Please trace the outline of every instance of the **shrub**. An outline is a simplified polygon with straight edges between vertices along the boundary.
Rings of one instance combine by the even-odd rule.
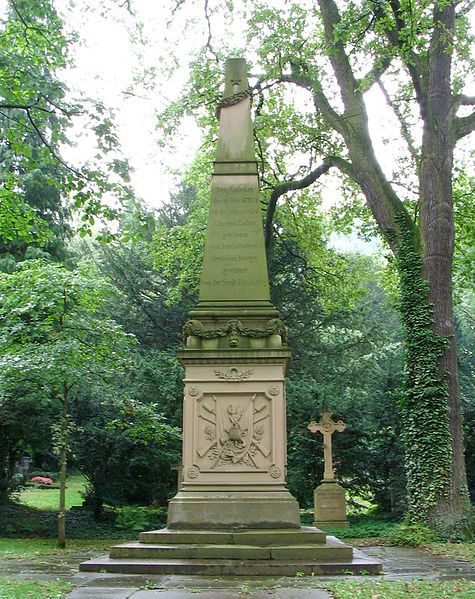
[[[133,531],[142,531],[148,529],[160,528],[165,526],[167,510],[160,508],[151,508],[132,506],[125,506],[117,510],[117,516],[115,522],[116,527],[124,530]]]
[[[392,545],[401,546],[410,546],[414,547],[430,543],[438,540],[437,535],[427,526],[420,524],[404,524],[404,523],[394,527],[389,533],[388,538]]]
[[[34,483],[38,483],[44,485],[52,485],[53,482],[51,478],[43,476],[35,476],[30,479],[30,482]]]

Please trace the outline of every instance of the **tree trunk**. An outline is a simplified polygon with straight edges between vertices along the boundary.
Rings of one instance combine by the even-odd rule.
[[[68,425],[67,418],[68,414],[67,407],[67,391],[65,384],[62,399],[61,431],[60,446],[60,494],[58,518],[58,546],[64,548],[66,544],[65,507],[66,491],[66,476],[67,454],[67,439]]]
[[[452,96],[450,84],[451,70],[450,32],[454,30],[454,6],[449,5],[435,11],[436,29],[434,35],[437,41],[430,56],[430,68],[427,86],[428,115],[424,122],[420,179],[420,232],[422,243],[424,274],[429,284],[429,301],[433,306],[433,329],[449,342],[439,362],[439,374],[447,381],[447,409],[451,441],[451,476],[450,493],[447,498],[440,498],[436,506],[430,510],[429,519],[432,525],[438,528],[465,528],[468,524],[467,514],[470,507],[464,457],[461,407],[452,294],[452,267],[454,244],[454,224],[452,186],[454,127],[451,117]]]
[[[335,33],[341,23],[335,0],[319,0],[327,41],[331,49],[329,56],[340,89],[345,111],[343,118],[339,118],[322,95],[320,83],[314,84],[316,102],[328,121],[345,139],[354,178],[361,188],[382,234],[386,238],[397,257],[401,286],[401,315],[405,330],[407,385],[403,404],[409,498],[409,515],[413,520],[427,522],[435,528],[454,534],[466,532],[470,524],[470,509],[463,451],[461,414],[451,282],[454,239],[454,220],[452,202],[452,169],[455,127],[452,111],[451,58],[455,16],[455,2],[433,3],[433,29],[428,56],[417,56],[411,48],[404,48],[404,10],[397,1],[391,3],[395,28],[387,27],[387,41],[399,52],[413,83],[423,125],[423,135],[420,169],[419,226],[415,226],[409,214],[380,169],[369,134],[367,112],[343,44]],[[378,8],[374,6],[375,18],[382,18]]]

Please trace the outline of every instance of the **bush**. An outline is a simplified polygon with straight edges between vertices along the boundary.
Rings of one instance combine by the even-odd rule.
[[[41,522],[41,512],[33,509],[26,506],[22,506],[12,502],[8,502],[0,506],[0,536],[9,537],[40,536],[44,536],[48,534]]]
[[[380,538],[387,539],[392,531],[397,525],[390,516],[350,516],[348,519],[350,523],[350,527],[346,529],[330,529],[327,533],[343,538]]]
[[[167,512],[164,508],[151,508],[132,506],[125,506],[117,510],[117,516],[115,522],[116,527],[124,530],[133,531],[142,531],[148,529],[153,529],[165,527]]]
[[[410,546],[414,547],[430,543],[439,539],[432,529],[422,524],[400,524],[392,529],[389,533],[388,538],[392,545],[401,546]]]
[[[30,471],[28,474],[28,479],[30,480],[35,477],[51,478],[52,482],[56,482],[59,481],[59,473],[57,472],[53,472],[42,470],[35,469],[35,470]]]

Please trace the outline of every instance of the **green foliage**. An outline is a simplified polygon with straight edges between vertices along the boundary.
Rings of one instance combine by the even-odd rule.
[[[342,484],[351,492],[371,498],[384,511],[402,513],[405,506],[405,486],[400,419],[397,413],[395,399],[400,393],[401,382],[399,374],[402,364],[399,323],[395,315],[388,309],[386,297],[378,283],[381,274],[376,263],[370,267],[364,259],[360,283],[368,293],[358,301],[354,301],[352,309],[336,308],[327,311],[322,306],[320,289],[306,284],[305,270],[300,263],[299,246],[293,245],[291,255],[275,248],[270,274],[272,298],[288,328],[289,345],[294,350],[287,385],[288,485],[302,507],[313,506],[313,491],[323,476],[323,439],[321,435],[312,435],[307,428],[309,422],[319,417],[324,406],[348,424],[344,433],[334,435],[333,446],[335,470]],[[358,269],[358,258],[353,267]]]
[[[118,142],[110,115],[102,103],[87,98],[73,99],[61,77],[61,71],[72,66],[69,56],[71,45],[78,41],[75,33],[69,33],[51,0],[14,0],[7,2],[6,15],[0,19],[0,138],[0,176],[2,183],[0,210],[0,254],[7,254],[13,260],[23,259],[28,245],[41,246],[45,252],[60,259],[64,259],[64,240],[70,236],[71,225],[65,221],[70,208],[83,212],[78,229],[82,235],[90,234],[95,218],[113,218],[118,212],[102,203],[103,194],[112,193],[119,201],[130,196],[132,191],[126,185],[128,178],[128,166],[118,152]],[[97,146],[94,159],[74,167],[68,164],[61,155],[65,145],[71,145],[67,132],[75,118],[80,118],[82,127],[93,132]]]
[[[116,322],[101,312],[105,299],[113,290],[109,285],[84,270],[71,272],[58,265],[32,260],[20,264],[12,274],[0,274],[0,338],[2,346],[0,357],[0,408],[2,433],[0,447],[0,479],[7,480],[11,478],[15,460],[29,448],[40,447],[49,440],[44,429],[57,431],[58,409],[67,396],[73,397],[79,386],[87,381],[111,378],[124,371],[130,362],[129,354],[133,338],[123,332]]]
[[[88,481],[85,496],[86,504],[92,507],[97,517],[101,516],[104,503],[114,506],[135,503],[146,505],[165,505],[176,488],[176,474],[171,469],[171,465],[179,459],[180,432],[175,426],[170,426],[164,416],[159,412],[160,406],[121,396],[117,387],[107,387],[103,385],[99,388],[83,388],[72,408],[71,415],[78,427],[71,432],[71,447],[77,467],[82,471]],[[124,388],[133,395],[133,381],[124,380]],[[142,390],[139,385],[135,391],[138,395]],[[157,398],[157,388],[151,398]]]
[[[388,538],[390,544],[398,546],[409,546],[416,547],[420,545],[425,545],[437,540],[437,536],[432,529],[425,525],[420,523],[410,524],[404,524],[404,523],[395,527],[389,531]]]
[[[457,170],[454,185],[454,221],[455,227],[454,272],[454,282],[456,298],[459,302],[463,302],[465,295],[475,293],[475,276],[473,265],[475,258],[475,177],[469,177],[464,170]]]
[[[360,538],[375,539],[373,538],[384,539],[389,538],[393,531],[397,526],[396,522],[384,516],[369,516],[353,517],[349,516],[350,527],[345,529],[329,529],[328,533],[343,539]]]
[[[154,268],[160,271],[165,279],[169,282],[168,291],[168,303],[175,303],[181,299],[184,294],[195,295],[198,290],[201,267],[201,257],[203,253],[209,200],[210,184],[209,174],[207,166],[201,163],[199,156],[190,170],[180,191],[171,199],[171,203],[159,213],[157,225],[151,246]]]
[[[400,276],[399,283],[399,309],[403,325],[405,353],[405,389],[399,403],[404,425],[403,431],[406,453],[406,470],[409,497],[408,512],[410,522],[428,523],[430,507],[437,505],[441,498],[448,498],[451,478],[451,447],[447,407],[447,384],[444,376],[439,373],[439,361],[447,346],[447,341],[432,330],[433,316],[432,306],[428,304],[428,284],[422,275],[422,260],[416,248],[413,233],[404,227],[403,218],[397,222],[401,228],[396,254]]]
[[[342,581],[334,583],[325,583],[325,587],[331,591],[335,599],[353,599],[357,597],[361,599],[372,599],[376,598],[393,599],[439,599],[443,597],[447,599],[454,598],[468,598],[473,591],[473,583],[466,579],[445,581],[441,580],[431,581],[421,580],[403,581],[376,581],[368,580]]]
[[[129,531],[142,531],[148,529],[156,529],[164,527],[166,524],[167,513],[166,509],[158,508],[149,508],[133,506],[124,506],[117,510],[117,516],[115,521],[115,525],[117,528]]]
[[[53,580],[40,580],[36,577],[31,579],[27,578],[10,578],[2,576],[0,579],[0,596],[4,599],[22,599],[26,597],[33,599],[64,599],[66,595],[70,592],[72,586],[70,582],[66,582],[59,579]]]

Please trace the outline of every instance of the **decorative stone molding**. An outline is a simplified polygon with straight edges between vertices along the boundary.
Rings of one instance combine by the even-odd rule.
[[[268,320],[264,328],[262,329],[244,327],[238,319],[229,320],[224,327],[217,329],[205,329],[199,320],[188,320],[183,327],[183,341],[186,344],[189,337],[197,337],[203,339],[215,339],[221,337],[229,337],[229,347],[238,347],[240,342],[239,336],[257,339],[270,337],[276,335],[280,336],[284,345],[286,342],[286,330],[283,321],[278,318]]]
[[[278,385],[272,385],[269,389],[268,391],[269,395],[274,396],[274,397],[278,395],[280,390]]]
[[[227,382],[241,382],[247,378],[254,373],[254,369],[241,370],[236,367],[230,367],[227,369],[215,369],[214,373],[216,377]]]
[[[274,464],[269,467],[268,471],[271,477],[275,478],[279,478],[281,475],[281,469],[277,466]]]

